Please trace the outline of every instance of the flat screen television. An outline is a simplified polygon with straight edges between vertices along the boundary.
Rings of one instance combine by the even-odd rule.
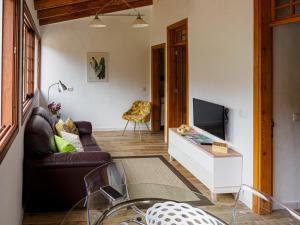
[[[193,101],[193,108],[194,126],[206,131],[207,132],[224,140],[225,140],[225,121],[227,117],[226,114],[226,108],[223,106],[194,98]]]

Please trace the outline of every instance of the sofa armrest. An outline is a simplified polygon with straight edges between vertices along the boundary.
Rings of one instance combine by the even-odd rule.
[[[90,122],[86,121],[78,121],[74,122],[78,130],[80,135],[92,134],[92,124]]]
[[[31,160],[31,166],[41,168],[47,169],[56,168],[54,169],[61,168],[78,168],[89,167],[94,168],[102,165],[106,163],[111,161],[111,155],[105,152],[96,151],[94,152],[83,152],[63,153],[59,153],[51,154],[46,156],[41,159],[35,160]]]

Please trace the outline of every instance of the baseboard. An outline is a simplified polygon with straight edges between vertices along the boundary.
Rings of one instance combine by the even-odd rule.
[[[97,127],[93,128],[93,131],[122,131],[125,129],[123,128],[116,128],[100,127]],[[147,127],[145,127],[141,126],[141,130],[143,131],[147,131],[148,130]],[[132,131],[134,130],[134,127],[127,127],[127,129],[125,130]],[[138,128],[135,129],[138,130]],[[149,128],[151,129],[150,126]]]
[[[300,209],[300,201],[290,201],[286,202],[282,202],[283,204],[292,209]]]

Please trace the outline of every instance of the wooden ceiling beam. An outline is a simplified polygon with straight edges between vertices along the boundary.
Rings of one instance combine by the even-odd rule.
[[[87,11],[91,9],[97,8],[98,9],[102,7],[104,3],[108,1],[106,0],[96,0],[92,1],[90,0],[85,2],[58,7],[49,9],[41,10],[38,11],[37,14],[38,19],[43,19],[52,17],[61,16],[67,14],[77,13],[83,11]]]
[[[84,11],[95,10],[97,11],[104,5],[109,1],[105,0],[89,0],[91,1],[80,3],[74,4],[66,6],[43,10],[38,11],[37,15],[39,19],[43,19],[65,15],[78,13]],[[152,0],[132,0],[128,1],[132,7],[136,7],[142,5],[142,6],[152,4]],[[113,6],[109,6],[104,9],[105,10],[110,8],[116,11],[120,11],[117,9],[121,6],[123,10],[125,5],[126,8],[129,8],[124,3],[117,5]]]
[[[34,5],[36,10],[41,10],[53,8],[60,7],[73,4],[81,3],[86,2],[91,0],[34,0]]]
[[[40,25],[44,25],[61,22],[64,21],[72,20],[95,15],[98,11],[99,9],[99,5],[98,7],[94,7],[90,9],[88,7],[83,10],[82,9],[77,11],[67,11],[69,12],[54,15],[54,14],[50,17],[40,18],[39,21],[40,21]],[[132,7],[136,8],[151,5],[153,4],[153,0],[138,0],[140,1],[135,1],[131,3],[130,3]],[[103,10],[103,13],[110,13],[114,12],[128,9],[129,8],[125,5],[120,5],[116,6],[112,6],[108,7]]]

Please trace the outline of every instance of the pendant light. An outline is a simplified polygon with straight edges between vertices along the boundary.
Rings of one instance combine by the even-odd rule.
[[[97,13],[92,21],[90,21],[89,26],[89,27],[96,28],[103,28],[107,27],[107,25],[103,23],[103,22],[99,16],[98,15]]]
[[[99,16],[101,13],[101,16],[113,16],[136,17],[136,18],[132,24],[131,26],[134,28],[144,28],[149,26],[149,25],[142,17],[142,16],[138,10],[130,5],[127,1],[128,0],[113,0],[109,1],[100,8],[97,12],[95,16],[91,22],[90,20],[89,27],[96,28],[103,28],[107,27],[107,25],[103,23],[103,22]],[[114,6],[122,4],[122,3],[126,5],[129,8],[127,9],[131,9],[135,11],[135,14],[106,14],[102,13],[106,7],[107,8],[109,6]]]
[[[141,28],[148,27],[149,25],[141,16],[139,13],[137,17],[135,20],[132,25],[133,28]]]

